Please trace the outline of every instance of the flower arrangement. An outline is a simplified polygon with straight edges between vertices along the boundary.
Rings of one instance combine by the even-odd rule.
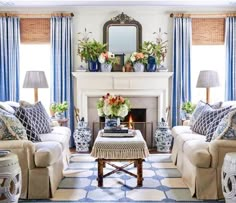
[[[147,64],[147,56],[145,55],[141,52],[133,52],[131,55],[129,60],[133,63],[139,62],[145,64]]]
[[[114,54],[111,52],[106,51],[106,52],[101,53],[99,57],[98,56],[98,61],[101,63],[113,64],[117,64],[118,62],[118,61]]]
[[[126,97],[126,99],[121,96],[110,95],[108,92],[107,95],[104,96],[98,100],[96,105],[97,107],[98,114],[100,117],[119,118],[124,119],[126,115],[127,117],[129,110],[130,112],[130,102]]]

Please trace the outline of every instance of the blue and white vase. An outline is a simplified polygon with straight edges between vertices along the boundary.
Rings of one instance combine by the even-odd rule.
[[[56,112],[55,114],[55,118],[58,119],[64,119],[65,118],[64,113],[65,112]]]
[[[88,63],[88,70],[91,72],[98,72],[99,70],[99,64],[98,60],[89,60]]]
[[[155,57],[151,56],[149,56],[148,59],[148,63],[146,68],[147,72],[156,72],[157,67]]]
[[[110,128],[116,127],[120,126],[120,118],[105,118],[105,127]]]
[[[137,63],[134,63],[133,68],[135,72],[144,72],[144,64],[139,62],[135,62]]]
[[[101,72],[111,72],[112,68],[112,64],[105,63],[101,63]]]
[[[159,152],[169,152],[171,151],[172,137],[171,130],[170,130],[167,122],[159,122],[155,134],[155,139],[158,153]]]

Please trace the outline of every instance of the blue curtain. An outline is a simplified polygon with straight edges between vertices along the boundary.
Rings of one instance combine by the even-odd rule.
[[[19,18],[17,17],[0,17],[0,101],[4,101],[8,100],[17,101],[19,100],[19,45],[20,39]]]
[[[51,102],[60,102],[67,101],[69,104],[69,109],[66,113],[66,117],[69,118],[69,125],[73,134],[74,126],[74,104],[73,100],[72,77],[72,70],[73,66],[72,64],[73,60],[72,55],[73,57],[72,48],[72,17],[51,17],[51,42],[52,64],[52,78],[51,91],[52,95]],[[70,147],[74,146],[73,135],[71,137]]]
[[[191,101],[191,64],[190,60],[191,56],[192,32],[192,22],[190,18],[177,18],[177,17],[173,19],[173,73],[172,100],[172,126],[180,124],[180,119],[181,107],[182,103],[187,101]]]
[[[225,93],[225,99],[228,100],[236,100],[236,17],[228,17],[226,18],[225,31],[225,35],[226,55],[226,74]]]

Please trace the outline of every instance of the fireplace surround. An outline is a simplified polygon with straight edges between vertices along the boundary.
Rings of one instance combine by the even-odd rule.
[[[80,113],[80,117],[84,117],[86,121],[88,121],[91,127],[92,126],[93,118],[88,115],[96,114],[97,122],[99,121],[96,110],[96,100],[100,97],[104,95],[109,92],[110,94],[121,95],[127,97],[131,100],[132,108],[143,108],[146,102],[149,102],[147,98],[154,98],[156,102],[156,110],[149,110],[151,111],[155,111],[156,117],[154,120],[149,120],[148,115],[146,120],[154,123],[154,124],[162,118],[166,118],[166,108],[170,106],[170,88],[171,82],[172,72],[131,72],[127,73],[119,72],[73,72],[75,88],[74,89],[76,97],[75,98],[75,106],[79,109]],[[134,97],[137,101],[132,101]]]

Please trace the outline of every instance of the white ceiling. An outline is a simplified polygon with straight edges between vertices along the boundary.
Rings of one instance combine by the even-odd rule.
[[[122,0],[117,1],[111,0],[72,0],[74,1],[68,0],[42,0],[38,1],[28,0],[0,0],[0,8],[26,7],[49,7],[76,6],[175,6],[179,7],[184,6],[219,6],[233,8],[231,7],[236,7],[236,0],[173,0],[169,1],[161,0]]]

